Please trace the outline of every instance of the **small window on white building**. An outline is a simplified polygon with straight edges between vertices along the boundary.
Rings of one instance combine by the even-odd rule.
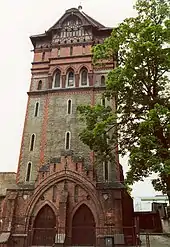
[[[67,114],[71,114],[72,110],[72,100],[68,100],[67,105]]]
[[[74,87],[75,82],[75,78],[74,71],[70,70],[67,74],[67,87]]]
[[[29,162],[27,166],[26,177],[26,182],[29,182],[31,177],[31,172],[32,164]]]
[[[30,146],[30,151],[33,151],[34,150],[35,140],[35,135],[34,133],[31,137]]]
[[[71,136],[70,132],[66,132],[65,139],[65,149],[68,150],[70,149],[70,144]]]

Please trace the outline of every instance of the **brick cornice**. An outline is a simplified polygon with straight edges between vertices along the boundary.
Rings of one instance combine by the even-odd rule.
[[[105,87],[79,87],[75,88],[68,88],[52,89],[37,91],[35,91],[27,92],[28,95],[31,96],[43,95],[55,93],[57,94],[68,93],[74,93],[78,92],[83,93],[83,92],[90,93],[91,91],[100,92],[105,90]]]

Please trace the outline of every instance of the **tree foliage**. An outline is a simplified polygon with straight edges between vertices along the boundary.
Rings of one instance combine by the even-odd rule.
[[[170,81],[167,74],[170,70],[170,4],[169,0],[138,0],[135,7],[137,12],[137,17],[125,19],[118,27],[114,28],[110,37],[105,40],[103,44],[100,44],[93,47],[93,59],[95,66],[107,66],[108,61],[116,61],[117,66],[108,73],[106,85],[105,97],[110,98],[116,98],[116,111],[114,114],[110,108],[105,116],[102,114],[102,110],[97,110],[99,106],[80,106],[79,108],[81,115],[87,116],[86,121],[87,126],[80,135],[82,141],[88,145],[95,151],[102,147],[101,151],[105,152],[108,146],[103,143],[100,138],[111,126],[115,129],[115,118],[116,120],[117,135],[119,146],[119,151],[122,155],[129,154],[129,170],[127,174],[127,180],[130,185],[137,181],[142,181],[144,177],[148,177],[151,173],[156,172],[158,175],[158,179],[153,181],[153,185],[155,189],[167,193],[170,189],[170,93]],[[88,133],[88,125],[92,127]],[[110,142],[110,147],[112,146],[112,142]],[[89,118],[92,123],[90,125]],[[92,141],[95,143],[93,147]]]

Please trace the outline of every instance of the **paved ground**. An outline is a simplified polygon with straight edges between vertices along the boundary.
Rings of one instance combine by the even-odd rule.
[[[146,236],[141,236],[142,244],[141,246],[150,247],[170,247],[170,237],[160,236],[149,236],[150,240],[150,245],[147,245],[146,240]]]

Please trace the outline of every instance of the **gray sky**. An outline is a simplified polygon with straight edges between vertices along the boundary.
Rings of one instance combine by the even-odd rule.
[[[16,171],[17,169],[23,127],[27,100],[27,96],[26,92],[28,91],[31,78],[30,68],[33,57],[32,48],[33,48],[29,39],[29,36],[35,34],[42,33],[49,28],[64,14],[65,10],[74,7],[78,7],[80,0],[65,0],[61,1],[57,0],[0,0],[0,45],[1,49],[0,66],[1,77],[0,84],[0,114],[1,118],[0,125],[0,158],[1,156],[0,172],[9,171]],[[106,26],[114,26],[121,22],[124,18],[134,15],[133,5],[136,0],[82,0],[83,11]],[[148,179],[143,183],[139,183],[134,187],[133,195],[136,196],[152,195],[154,191]],[[124,166],[125,170],[127,170],[127,159],[120,160]]]

